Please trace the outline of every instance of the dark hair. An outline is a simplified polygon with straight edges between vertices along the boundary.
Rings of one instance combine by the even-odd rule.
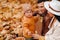
[[[45,2],[46,1],[50,1],[48,0],[38,0],[38,3]]]
[[[55,15],[56,19],[60,22],[60,16]]]

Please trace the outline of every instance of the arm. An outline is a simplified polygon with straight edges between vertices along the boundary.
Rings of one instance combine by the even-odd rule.
[[[53,33],[45,36],[45,40],[60,40],[60,26],[57,26],[54,30],[53,28]]]
[[[60,40],[60,26],[58,27],[57,27],[54,29],[52,34],[47,35],[46,34],[44,38],[44,36],[40,36],[37,34],[33,34],[33,37],[38,39],[41,40]]]
[[[35,23],[36,22],[37,22],[39,17],[41,16],[38,15],[34,16]]]
[[[37,34],[34,34],[32,35],[34,39],[43,40],[45,40],[45,37],[43,36],[41,36]]]
[[[28,27],[29,27],[29,24],[25,23],[23,25],[23,36],[27,38],[30,38],[31,36],[31,32]]]
[[[44,36],[40,36],[39,39],[40,40],[45,40],[45,37]]]

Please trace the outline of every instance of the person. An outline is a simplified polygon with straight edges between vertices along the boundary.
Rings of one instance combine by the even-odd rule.
[[[24,7],[24,15],[22,19],[22,23],[23,31],[23,35],[26,39],[27,40],[32,40],[32,36],[28,34],[34,34],[35,32],[35,24],[37,20],[37,18],[32,15],[34,14],[31,8],[31,5],[30,4],[26,4]],[[25,7],[26,5],[26,9]]]
[[[43,37],[46,33],[46,31],[47,33],[49,29],[48,26],[53,16],[53,15],[48,12],[45,8],[44,6],[44,2],[42,2],[38,4],[38,12],[41,17],[42,15],[43,20],[42,22],[42,26],[41,30],[42,28],[41,35],[43,35]]]
[[[49,29],[49,31],[44,35],[46,36],[41,36],[37,34],[32,34],[33,37],[38,39],[41,40],[60,40],[60,32],[59,34],[60,30],[60,1],[56,0],[52,0],[51,2],[47,1],[48,2],[44,2],[44,6],[47,11],[48,9],[48,13],[53,14],[53,16],[50,22],[48,27]]]

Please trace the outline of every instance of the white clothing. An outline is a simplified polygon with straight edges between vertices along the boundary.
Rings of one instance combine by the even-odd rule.
[[[54,24],[53,24],[51,29],[47,32],[45,36],[45,40],[60,40],[60,24],[58,20],[56,20]]]

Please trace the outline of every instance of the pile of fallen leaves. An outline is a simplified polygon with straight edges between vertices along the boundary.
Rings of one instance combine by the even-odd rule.
[[[21,40],[18,38],[22,38],[20,37],[24,38],[22,37],[22,32],[21,19],[23,15],[23,12],[22,11],[20,2],[16,0],[0,0],[0,40],[19,40],[17,39]]]

